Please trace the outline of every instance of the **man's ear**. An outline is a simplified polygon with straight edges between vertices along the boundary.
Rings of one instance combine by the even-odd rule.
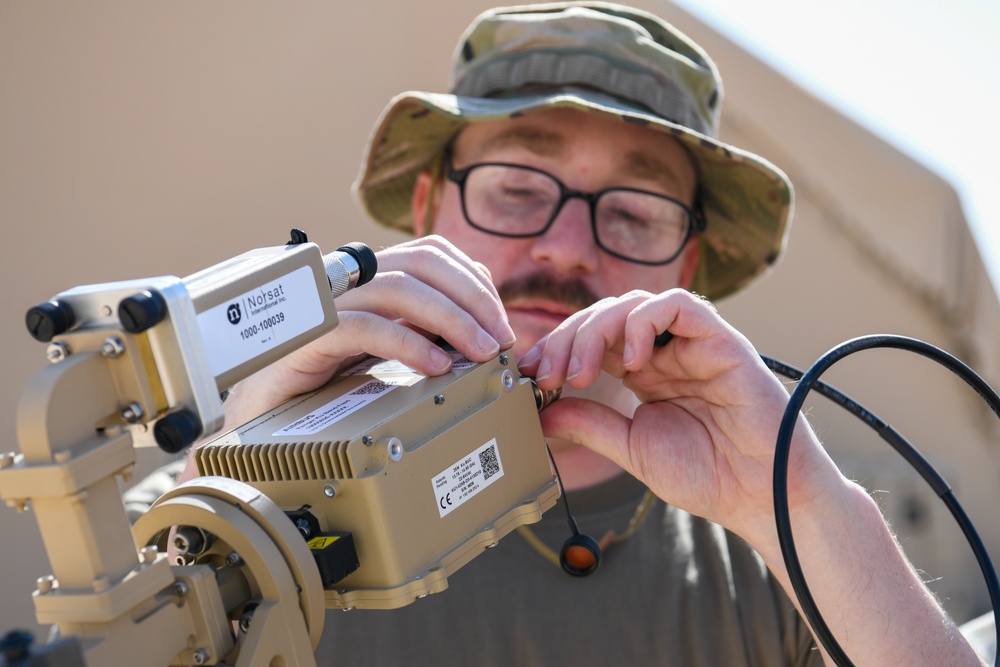
[[[430,234],[432,230],[433,220],[436,214],[436,203],[434,199],[434,180],[430,171],[423,171],[418,174],[414,187],[411,202],[411,214],[413,221],[413,228],[415,237],[422,237]]]
[[[685,247],[680,260],[682,263],[678,286],[686,289],[690,289],[693,283],[696,273],[700,256],[700,236],[694,235],[689,240]]]

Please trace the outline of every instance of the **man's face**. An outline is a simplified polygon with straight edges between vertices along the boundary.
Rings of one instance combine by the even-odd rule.
[[[696,242],[689,242],[682,254],[670,264],[659,266],[641,265],[611,256],[597,246],[591,229],[589,204],[581,199],[569,199],[544,235],[528,238],[505,238],[479,231],[466,222],[461,207],[459,185],[446,179],[438,196],[436,216],[431,231],[422,224],[431,179],[425,175],[418,182],[414,197],[414,216],[417,235],[432,232],[442,235],[475,260],[487,265],[499,290],[518,341],[514,351],[518,357],[571,314],[604,297],[617,296],[636,288],[655,293],[690,284],[697,257]],[[611,187],[635,188],[669,196],[691,205],[697,181],[690,158],[677,141],[667,135],[636,125],[571,109],[551,109],[515,119],[469,125],[459,136],[453,146],[451,167],[460,168],[483,162],[513,163],[538,168],[556,177],[571,189],[594,192]]]

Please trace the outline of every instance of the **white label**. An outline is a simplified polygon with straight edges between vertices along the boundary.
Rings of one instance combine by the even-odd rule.
[[[301,436],[314,434],[337,422],[394,389],[397,385],[376,378],[368,381],[349,392],[335,399],[277,431],[271,436]]]
[[[344,376],[361,375],[368,375],[379,378],[388,383],[396,385],[410,386],[427,377],[398,361],[370,358],[359,363],[344,372]],[[458,352],[451,352],[452,364],[452,370],[463,370],[475,366],[477,362],[471,362]]]
[[[196,318],[205,343],[212,372],[216,377],[274,348],[323,323],[323,311],[317,286],[310,267],[304,266],[241,295],[229,302],[218,305],[199,314]]]
[[[504,474],[495,437],[433,478],[432,483],[439,513],[442,518],[490,485]]]

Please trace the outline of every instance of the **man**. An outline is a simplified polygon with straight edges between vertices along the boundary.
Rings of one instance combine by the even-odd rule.
[[[726,297],[764,271],[781,254],[792,192],[783,174],[764,160],[715,141],[722,84],[710,59],[692,42],[656,17],[624,7],[593,2],[495,10],[480,16],[458,44],[453,95],[410,93],[395,98],[375,129],[358,185],[359,198],[376,221],[412,231],[418,239],[379,253],[380,275],[338,301],[341,323],[335,332],[233,388],[226,405],[227,425],[236,425],[301,392],[317,387],[362,353],[395,358],[426,374],[446,373],[451,362],[432,342],[440,335],[470,359],[484,361],[509,348],[543,388],[568,387],[567,395],[541,415],[580,528],[610,537],[602,568],[588,579],[571,579],[547,562],[568,531],[561,516],[548,516],[524,536],[511,536],[451,577],[449,590],[399,610],[331,614],[316,658],[320,664],[509,664],[816,665],[822,658],[786,593],[791,591],[774,528],[771,488],[773,448],[788,393],[763,366],[752,346],[703,300]],[[847,653],[857,665],[980,664],[902,556],[876,507],[864,491],[841,476],[802,419],[791,446],[789,498],[801,559],[819,609]],[[654,337],[668,330],[674,337],[666,346],[654,346]]]

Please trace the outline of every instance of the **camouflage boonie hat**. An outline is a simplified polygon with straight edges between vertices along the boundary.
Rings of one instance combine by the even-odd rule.
[[[479,16],[463,36],[455,53],[451,94],[407,92],[394,98],[380,117],[372,136],[354,189],[361,204],[377,222],[412,233],[411,196],[417,175],[428,168],[466,124],[515,118],[535,110],[564,107],[597,113],[672,135],[688,150],[696,164],[706,226],[700,237],[700,259],[692,290],[714,300],[735,292],[766,271],[778,259],[784,247],[792,205],[792,186],[783,172],[760,157],[716,140],[722,96],[722,83],[715,64],[701,48],[669,24],[651,14],[620,5],[598,2],[572,2],[493,9]]]

